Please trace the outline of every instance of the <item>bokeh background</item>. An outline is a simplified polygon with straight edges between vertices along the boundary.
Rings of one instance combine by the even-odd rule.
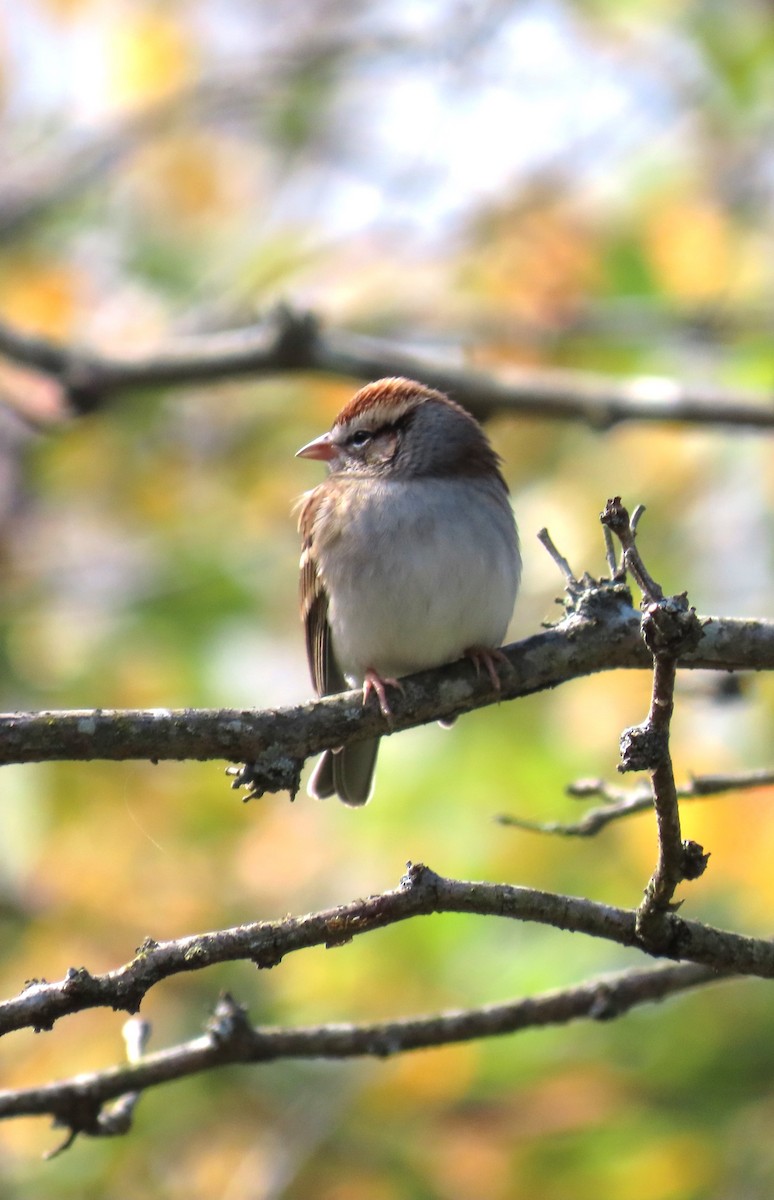
[[[281,300],[314,309],[324,320],[483,368],[563,366],[770,390],[774,304],[774,24],[769,3],[401,0],[5,0],[0,5],[0,313],[9,323],[76,345],[141,355],[172,336],[246,325]],[[714,987],[604,1025],[582,1024],[372,1063],[296,1063],[237,1069],[160,1088],[143,1098],[126,1139],[80,1142],[50,1165],[39,1160],[61,1135],[31,1118],[0,1127],[2,1197],[174,1200],[576,1200],[758,1200],[774,1187],[774,1028],[767,985],[751,981]],[[0,989],[12,997],[29,977],[60,978],[72,964],[102,972],[125,961],[141,941],[311,910],[395,885],[409,858],[449,875],[522,883],[635,906],[655,858],[653,821],[643,815],[588,841],[550,840],[496,825],[496,812],[567,821],[580,814],[564,785],[589,774],[615,781],[618,731],[646,714],[649,678],[619,672],[466,717],[448,734],[432,726],[384,743],[375,799],[363,812],[279,795],[243,806],[216,764],[62,764],[3,768],[0,778]],[[0,363],[0,695],[3,708],[283,704],[310,696],[296,606],[298,544],[290,507],[320,473],[293,451],[329,425],[357,381],[297,375],[128,394],[91,416],[70,420],[51,382]],[[771,459],[766,434],[629,425],[607,433],[539,419],[498,418],[489,425],[513,490],[525,550],[525,579],[511,634],[525,637],[558,613],[559,575],[534,536],[546,524],[577,572],[605,570],[598,514],[608,495],[647,504],[639,544],[654,575],[708,614],[772,616]],[[341,949],[304,951],[267,973],[242,964],[164,982],[144,1001],[154,1049],[197,1035],[224,986],[262,1023],[386,1018],[525,995],[639,961],[608,944],[492,920],[444,916],[377,933]],[[684,890],[687,914],[755,934],[771,931],[773,829],[770,795],[763,791],[684,806],[685,833],[713,852],[707,876]],[[681,684],[673,738],[677,775],[764,765],[770,750],[774,687],[765,677],[746,680],[738,697],[722,700],[712,678],[689,676]],[[2,1086],[25,1086],[120,1061],[122,1015],[90,1011],[43,1034],[15,1033],[2,1044]]]

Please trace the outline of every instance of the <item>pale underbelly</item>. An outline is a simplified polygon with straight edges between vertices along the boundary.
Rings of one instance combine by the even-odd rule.
[[[340,587],[330,597],[329,617],[337,659],[347,675],[360,682],[368,668],[384,676],[397,676],[458,659],[469,647],[493,647],[501,645],[513,608],[516,586],[512,565],[487,561],[490,556],[457,550],[447,558],[442,578],[437,570],[407,569],[405,565],[391,564],[391,569],[360,572],[355,588]]]

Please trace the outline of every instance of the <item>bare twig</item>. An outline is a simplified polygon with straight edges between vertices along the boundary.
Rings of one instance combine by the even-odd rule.
[[[634,1007],[723,979],[724,975],[704,966],[671,964],[615,973],[585,983],[502,1004],[370,1024],[341,1024],[289,1029],[251,1026],[244,1010],[228,996],[222,997],[204,1036],[144,1057],[135,1064],[80,1075],[76,1078],[27,1089],[0,1091],[0,1119],[23,1115],[53,1115],[56,1125],[66,1125],[71,1132],[55,1154],[70,1145],[78,1133],[105,1137],[103,1105],[117,1098],[113,1113],[128,1096],[138,1097],[148,1088],[231,1064],[261,1063],[292,1058],[347,1058],[366,1055],[382,1058],[407,1051],[508,1034],[582,1019],[609,1020],[623,1016]],[[126,1131],[114,1127],[112,1134]]]
[[[145,1089],[136,1088],[120,1093],[110,1107],[104,1107],[102,1103],[96,1103],[74,1082],[67,1105],[58,1105],[50,1109],[54,1126],[67,1126],[68,1133],[60,1144],[44,1154],[43,1158],[49,1161],[58,1156],[70,1147],[79,1133],[86,1133],[94,1137],[112,1137],[126,1134],[131,1129],[135,1108]],[[127,1062],[132,1066],[141,1063],[150,1034],[150,1023],[137,1017],[132,1017],[123,1024],[122,1033],[125,1041]],[[14,1091],[5,1094],[12,1096]],[[120,1067],[113,1070],[121,1072]]]
[[[632,574],[647,600],[656,601],[663,599],[663,592],[660,586],[649,574],[640,555],[635,541],[637,524],[644,513],[645,509],[643,505],[638,505],[631,520],[627,510],[623,505],[619,496],[607,501],[606,507],[600,518],[604,528],[616,535],[621,543],[623,554],[623,563]]]
[[[256,377],[303,371],[368,380],[388,375],[406,375],[450,393],[480,419],[497,412],[528,414],[547,419],[580,421],[602,430],[629,420],[758,428],[774,428],[774,408],[766,398],[725,388],[683,384],[674,380],[650,377],[616,378],[575,371],[511,368],[502,378],[410,351],[400,342],[320,326],[313,316],[284,308],[257,325],[228,332],[182,339],[140,358],[76,351],[41,338],[25,335],[6,323],[0,323],[0,354],[55,378],[63,388],[75,412],[85,413],[111,400],[118,393],[138,388],[180,385],[239,376]]]
[[[653,808],[653,797],[651,787],[647,785],[634,788],[627,794],[619,790],[605,788],[604,794],[610,798],[607,804],[590,809],[576,822],[540,822],[509,814],[500,814],[495,818],[499,824],[537,833],[574,837],[593,837],[609,824],[618,819]],[[595,794],[601,794],[602,786],[600,781],[600,790]]]
[[[607,526],[603,526],[603,531],[605,546],[605,555],[611,579],[616,577],[623,568],[618,566],[612,534]]]
[[[574,586],[578,583],[567,559],[560,552],[553,541],[549,533],[548,529],[544,527],[537,534],[537,538],[545,548],[554,562],[555,562],[566,581],[568,585]]]
[[[540,822],[509,814],[500,814],[495,818],[498,823],[532,832],[572,837],[593,837],[610,823],[653,808],[653,793],[650,783],[639,784],[628,791],[613,787],[601,780],[584,780],[568,786],[567,792],[574,797],[585,799],[595,796],[602,797],[605,803],[586,812],[582,818],[574,822]],[[710,775],[695,777],[687,784],[677,789],[678,800],[698,800],[739,790],[749,790],[774,785],[774,770],[764,769],[725,775]]]
[[[631,517],[629,525],[632,536],[636,536],[637,528],[642,517],[646,510],[646,506],[640,503],[636,505]]]
[[[680,793],[692,798],[698,798],[724,794],[730,791],[752,789],[774,785],[774,769],[758,769],[746,772],[723,774],[704,775],[693,778],[690,784]]]

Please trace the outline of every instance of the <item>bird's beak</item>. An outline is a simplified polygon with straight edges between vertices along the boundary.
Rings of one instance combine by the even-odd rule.
[[[302,457],[315,460],[331,461],[337,451],[332,443],[330,433],[326,433],[307,444],[296,452],[296,457]]]

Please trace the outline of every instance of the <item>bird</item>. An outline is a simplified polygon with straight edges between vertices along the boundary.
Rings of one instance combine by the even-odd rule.
[[[300,593],[308,662],[316,694],[322,696],[362,686],[364,705],[373,691],[385,718],[392,716],[387,689],[400,686],[399,677],[470,656],[478,673],[483,665],[496,689],[501,686],[495,665],[506,657],[499,651],[515,604],[521,573],[518,533],[499,459],[477,419],[446,394],[405,377],[382,378],[361,388],[342,409],[329,430],[297,451],[297,457],[325,462],[329,472],[324,481],[300,498],[298,523],[301,536]],[[324,751],[307,787],[311,796],[322,800],[335,794],[348,806],[362,806],[370,798],[379,738]]]

